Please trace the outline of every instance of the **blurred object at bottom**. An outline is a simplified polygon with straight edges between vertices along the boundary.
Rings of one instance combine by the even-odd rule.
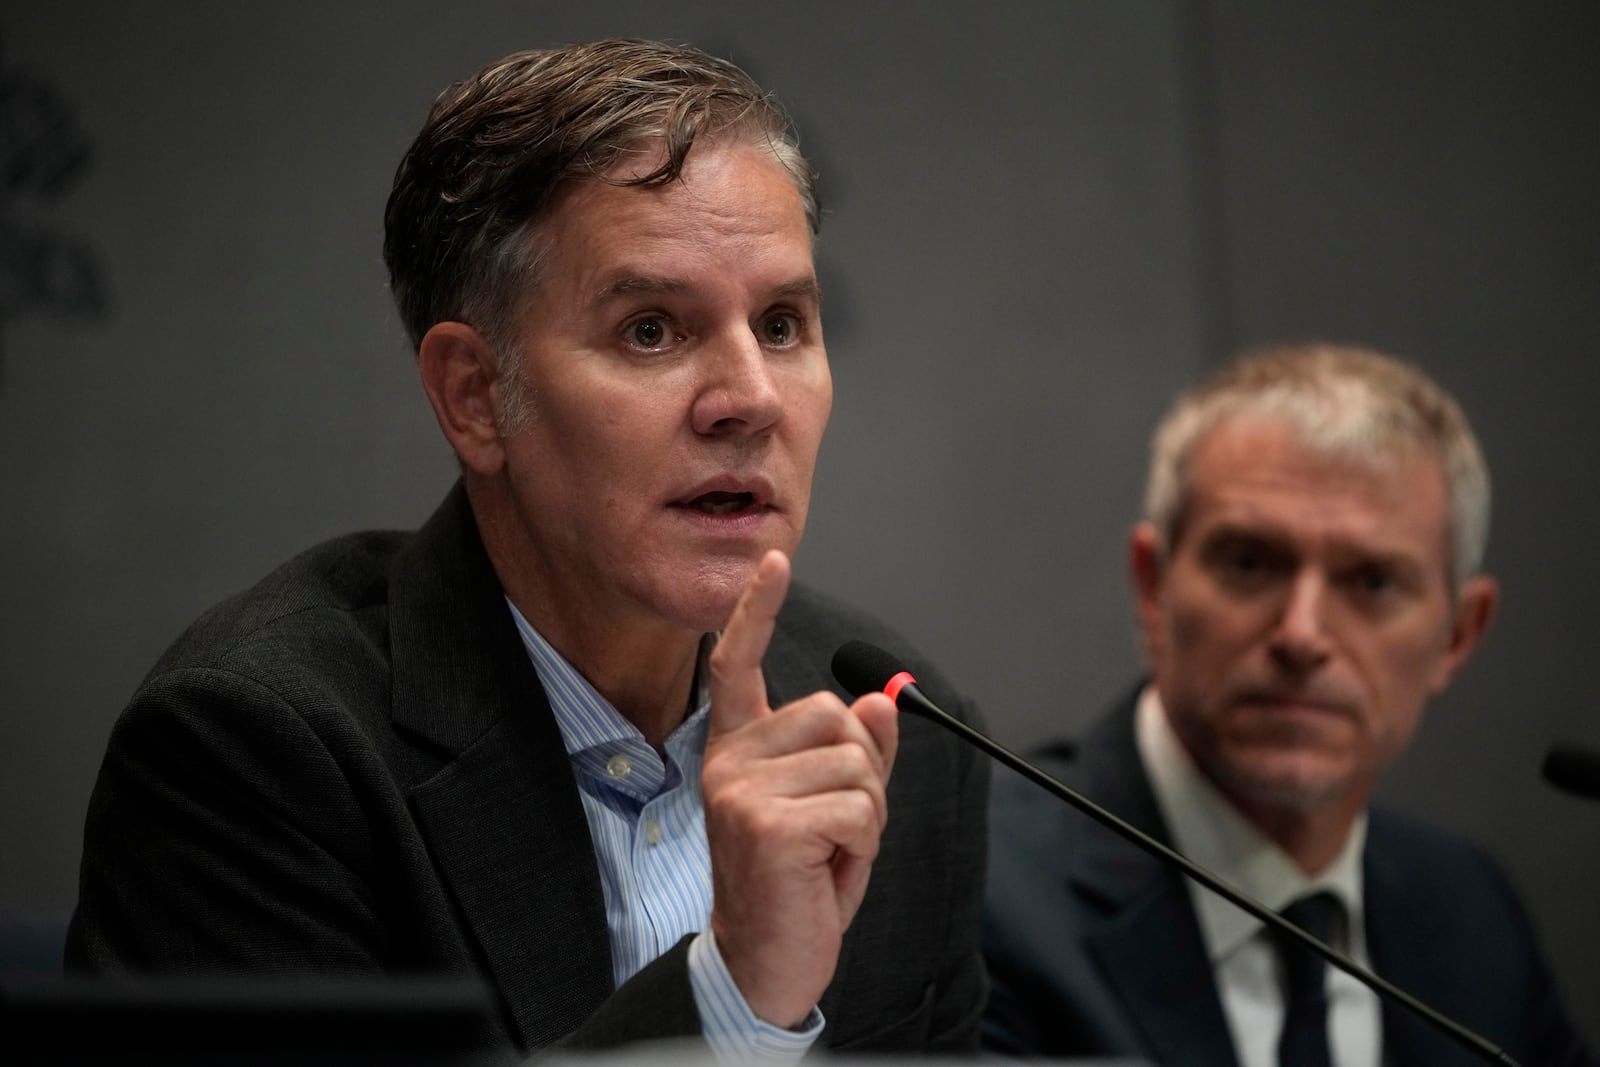
[[[504,1052],[484,1052],[496,1046],[488,990],[476,980],[444,977],[364,979],[297,978],[219,975],[202,977],[80,977],[9,980],[0,985],[0,1061],[13,1067],[117,1064],[123,1066],[214,1064],[229,1067],[275,1064],[488,1067],[509,1062]]]

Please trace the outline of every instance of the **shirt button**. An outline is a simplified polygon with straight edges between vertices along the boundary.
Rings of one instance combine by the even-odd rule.
[[[615,754],[607,761],[606,770],[609,776],[616,779],[626,778],[632,771],[631,761],[627,756],[620,754]]]
[[[658,821],[654,818],[646,819],[645,826],[645,836],[647,843],[651,846],[655,846],[661,843],[662,835]]]

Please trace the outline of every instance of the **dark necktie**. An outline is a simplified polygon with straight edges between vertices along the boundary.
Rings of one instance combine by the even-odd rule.
[[[1331,1067],[1325,960],[1283,934],[1273,931],[1272,935],[1282,962],[1285,981],[1285,1019],[1278,1046],[1279,1067]],[[1332,893],[1321,891],[1296,900],[1283,910],[1283,916],[1321,941],[1328,942],[1342,913],[1342,905]]]

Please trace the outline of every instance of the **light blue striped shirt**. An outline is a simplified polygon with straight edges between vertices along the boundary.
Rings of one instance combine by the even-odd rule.
[[[796,1032],[765,1023],[754,1015],[728,973],[709,928],[712,887],[700,777],[709,720],[709,691],[699,680],[694,713],[665,740],[666,759],[541,636],[508,599],[515,623],[545,690],[572,764],[599,863],[607,917],[614,982],[619,986],[689,933],[697,933],[687,955],[690,980],[706,1039],[718,1059],[800,1058],[819,1034],[824,1021],[816,1008]],[[707,677],[703,664],[714,637],[703,642],[697,680]]]

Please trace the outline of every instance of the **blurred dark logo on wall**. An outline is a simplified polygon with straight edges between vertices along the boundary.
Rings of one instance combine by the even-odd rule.
[[[0,45],[0,346],[9,325],[29,315],[68,320],[100,319],[108,307],[107,287],[97,258],[88,242],[48,220],[51,207],[85,176],[92,161],[92,144],[63,94],[43,80],[17,68]]]

